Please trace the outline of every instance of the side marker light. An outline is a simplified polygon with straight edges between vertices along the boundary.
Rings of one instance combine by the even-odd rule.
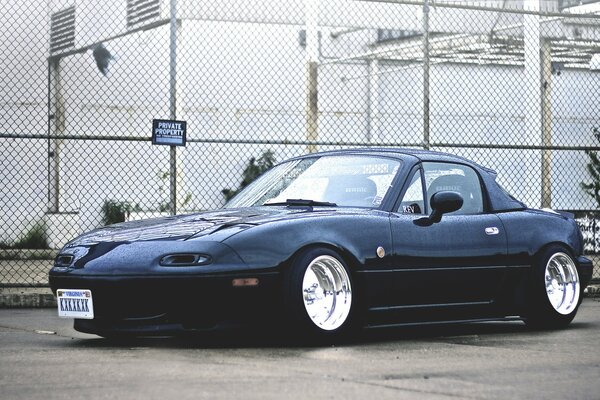
[[[235,278],[237,279],[233,279],[232,283],[233,287],[241,287],[254,286],[258,286],[259,284],[259,279],[257,278]]]

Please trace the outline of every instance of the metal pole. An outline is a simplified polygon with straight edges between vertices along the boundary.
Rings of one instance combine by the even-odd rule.
[[[178,30],[176,14],[176,0],[170,0],[170,42],[169,46],[170,60],[169,77],[170,75],[170,119],[174,120],[177,119],[177,107],[176,103],[177,91],[177,84],[176,80],[177,76],[176,71],[176,63],[177,59],[176,55]],[[171,214],[174,215],[177,213],[177,146],[170,146],[170,194]]]
[[[423,6],[423,36],[422,43],[424,56],[423,57],[423,145],[424,149],[429,150],[430,148],[430,81],[430,66],[429,31],[429,0],[425,0]]]
[[[542,73],[543,78],[541,106],[542,110],[542,144],[545,148],[542,151],[542,187],[541,206],[544,208],[551,208],[552,204],[552,169],[552,151],[546,147],[552,146],[552,126],[551,103],[552,70],[551,61],[551,46],[548,40],[542,40],[541,51]]]
[[[48,81],[49,85],[48,92],[49,119],[48,132],[48,183],[49,187],[48,200],[48,211],[56,213],[60,211],[60,150],[62,139],[57,139],[56,136],[63,136],[65,127],[65,111],[64,100],[62,92],[61,65],[60,67],[61,58],[49,59],[49,72]]]
[[[48,186],[47,191],[47,211],[52,211],[52,177],[51,166],[53,154],[52,153],[52,147],[51,138],[53,129],[52,127],[54,115],[52,111],[52,88],[53,66],[54,60],[50,58],[48,59],[47,82],[47,111],[48,115],[47,126],[47,182]]]
[[[306,91],[306,138],[309,143],[307,146],[307,152],[312,153],[317,151],[317,145],[309,142],[313,142],[318,141],[318,56],[318,0],[304,0],[306,19],[306,66],[307,72]]]
[[[523,105],[525,116],[525,136],[522,140],[532,143],[539,143],[543,133],[542,86],[543,79],[540,46],[541,42],[540,16],[533,14],[524,15],[524,83],[523,87],[524,99]],[[529,202],[541,205],[541,189],[540,185],[543,178],[539,158],[530,157],[523,160],[523,168],[529,173],[541,176],[539,180],[531,180],[530,188],[525,191],[529,193]],[[524,0],[524,9],[540,12],[540,0]]]
[[[379,140],[379,119],[378,121],[379,113],[379,60],[375,58],[368,61],[369,74],[368,75],[367,102],[367,142],[375,142]]]

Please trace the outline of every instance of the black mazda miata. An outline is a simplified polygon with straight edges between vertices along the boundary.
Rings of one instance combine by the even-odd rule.
[[[405,325],[519,319],[538,328],[559,328],[568,325],[575,316],[584,290],[592,276],[592,263],[582,255],[583,240],[572,214],[528,208],[497,185],[495,172],[463,158],[444,153],[402,149],[355,149],[306,155],[288,160],[270,169],[218,211],[115,224],[89,232],[68,243],[58,255],[48,278],[57,298],[60,317],[75,318],[74,329],[107,337],[123,335],[163,335],[211,330],[243,324],[273,325],[316,336],[336,335],[356,327],[371,328]]]

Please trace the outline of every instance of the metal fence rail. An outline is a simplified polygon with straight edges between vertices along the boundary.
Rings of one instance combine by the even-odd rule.
[[[196,1],[188,0],[28,1],[9,0],[0,10],[0,108],[0,286],[47,285],[46,274],[59,247],[76,235],[114,221],[218,208],[226,202],[225,192],[238,188],[245,168],[266,158],[276,161],[313,151],[352,147],[418,147],[457,153],[498,171],[500,184],[530,206],[574,211],[585,231],[587,253],[594,255],[599,249],[598,200],[582,184],[600,183],[593,173],[593,153],[600,152],[600,2],[473,0],[372,0],[262,0]],[[175,119],[187,121],[188,134],[186,147],[152,145],[151,137],[152,119]]]

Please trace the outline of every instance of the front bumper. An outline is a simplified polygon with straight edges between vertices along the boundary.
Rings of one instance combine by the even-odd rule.
[[[267,323],[281,303],[280,277],[278,272],[263,272],[255,273],[224,273],[201,276],[71,276],[64,274],[50,274],[49,279],[51,288],[55,294],[57,289],[88,289],[92,291],[94,306],[94,320],[75,319],[74,328],[81,332],[97,334],[101,336],[130,335],[148,336],[155,335],[169,335],[183,332],[206,331],[247,324]],[[258,286],[234,287],[232,281],[237,278],[257,278],[259,282]]]

